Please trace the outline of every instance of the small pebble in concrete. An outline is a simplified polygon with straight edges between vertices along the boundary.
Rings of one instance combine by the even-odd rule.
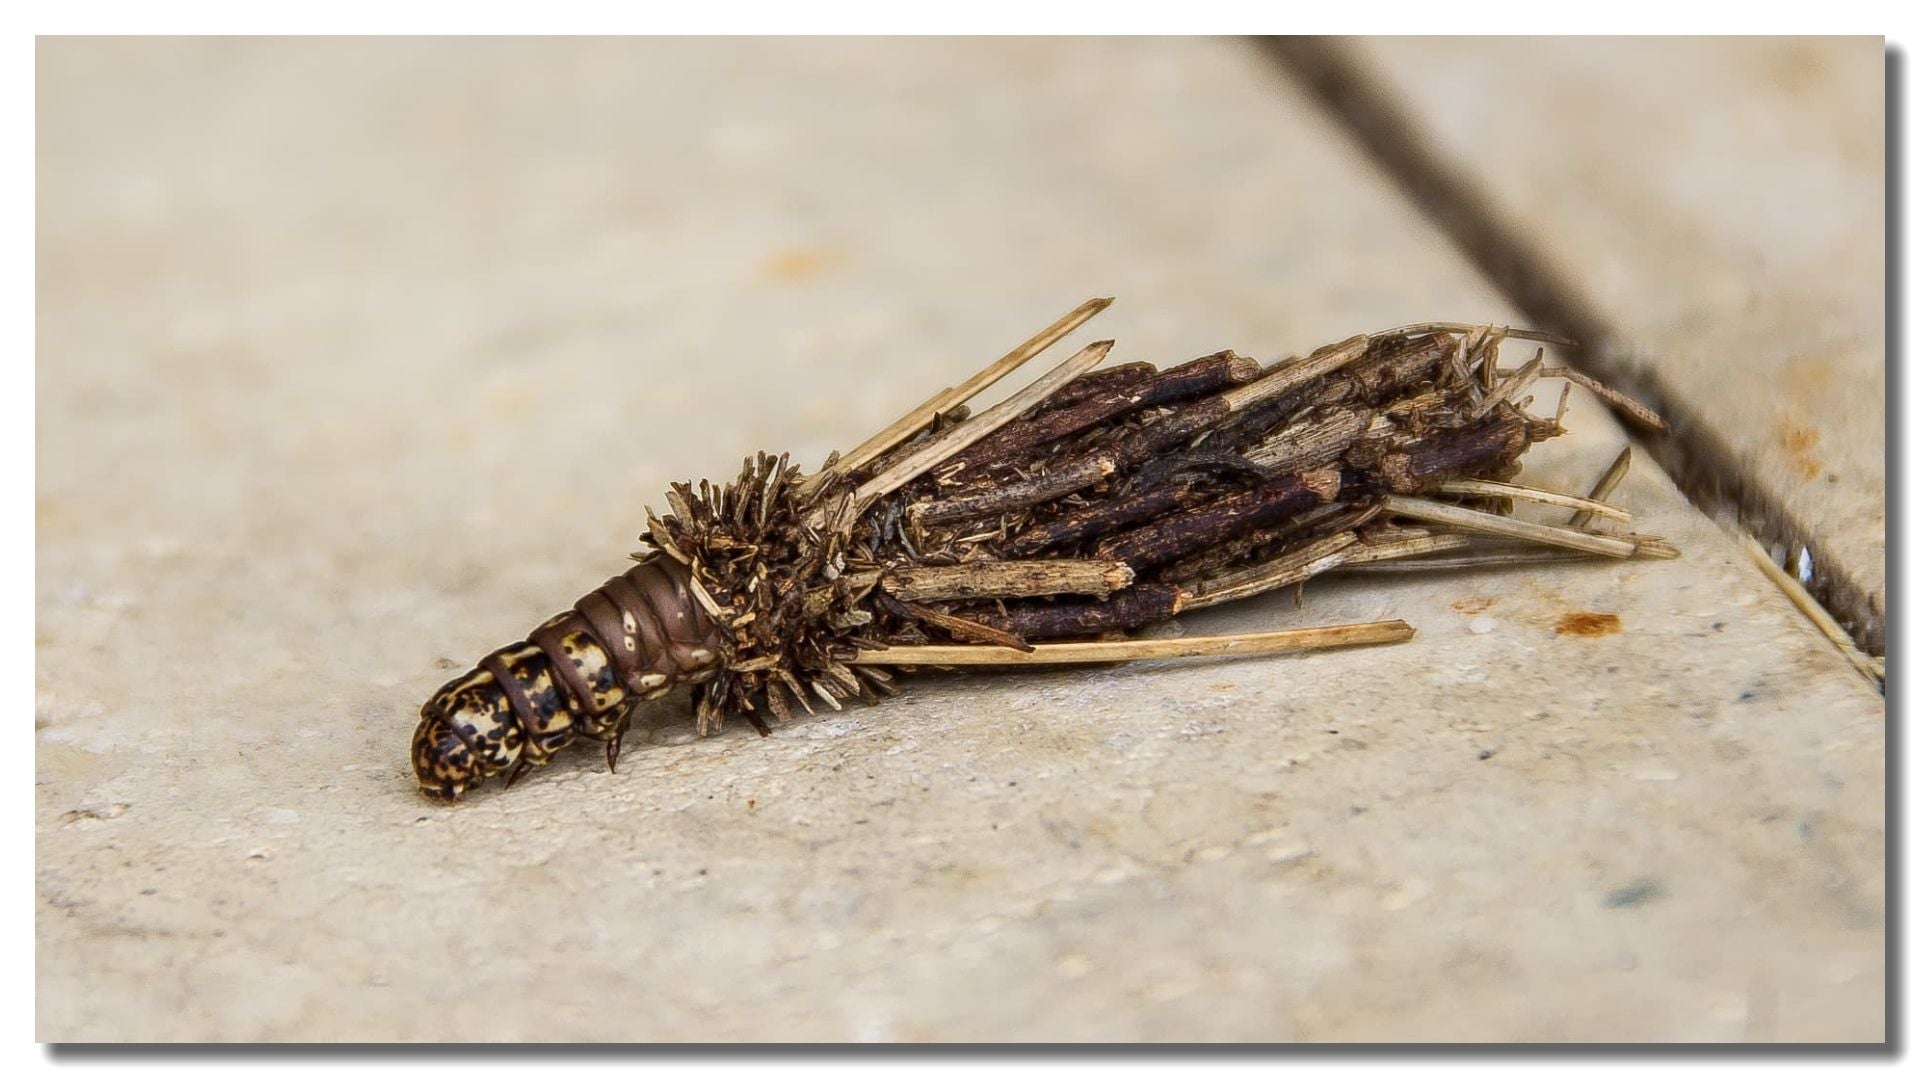
[[[1664,890],[1658,881],[1648,878],[1641,878],[1608,892],[1603,901],[1603,905],[1608,908],[1619,908],[1637,906],[1654,900],[1663,896]]]
[[[1483,635],[1493,632],[1500,624],[1498,619],[1485,616],[1474,617],[1469,621],[1467,627],[1469,631],[1477,635]]]

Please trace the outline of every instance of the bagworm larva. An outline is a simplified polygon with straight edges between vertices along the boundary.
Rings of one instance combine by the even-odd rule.
[[[1607,531],[1627,514],[1603,500],[1623,463],[1586,498],[1512,484],[1527,446],[1562,432],[1567,392],[1550,418],[1531,415],[1526,391],[1541,377],[1583,383],[1631,418],[1660,424],[1643,406],[1571,370],[1545,366],[1543,353],[1512,369],[1497,365],[1501,342],[1550,335],[1454,323],[1429,323],[1358,336],[1270,366],[1224,351],[1165,370],[1137,362],[1096,370],[1113,342],[1093,343],[996,406],[970,416],[965,402],[1103,310],[1110,300],[1090,300],[973,377],[811,473],[760,453],[726,486],[675,484],[666,517],[652,515],[636,564],[435,692],[422,708],[411,757],[421,790],[452,799],[501,773],[511,781],[579,738],[603,742],[610,771],[637,703],[692,684],[700,733],[711,733],[732,713],[769,732],[760,707],[785,722],[793,709],[895,692],[887,666],[1078,662],[1209,654],[1254,654],[1405,639],[1412,630],[1400,622],[1173,641],[1044,642],[1122,634],[1196,609],[1297,585],[1321,573],[1590,557],[1673,557],[1674,549],[1655,537]],[[1566,523],[1531,522],[1512,514],[1516,499],[1574,509]]]

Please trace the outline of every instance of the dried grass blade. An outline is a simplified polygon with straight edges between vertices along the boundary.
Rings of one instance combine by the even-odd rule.
[[[1477,545],[1465,535],[1438,535],[1426,540],[1407,540],[1405,549],[1397,549],[1401,544],[1383,544],[1370,548],[1356,548],[1352,557],[1332,571],[1362,573],[1402,573],[1493,568],[1512,566],[1555,564],[1589,560],[1612,555],[1560,548],[1537,548],[1483,549],[1455,557],[1416,557],[1421,554],[1469,548]],[[1627,535],[1617,537],[1633,542],[1635,559],[1669,559],[1679,557],[1679,551],[1663,539],[1649,536]],[[1414,544],[1434,543],[1426,550],[1417,549]]]
[[[957,386],[942,390],[843,456],[831,466],[801,482],[809,493],[832,475],[844,475],[865,466],[931,422],[936,416],[965,402],[1040,354],[1112,304],[1113,298],[1089,299]]]
[[[1604,556],[1574,550],[1533,548],[1471,554],[1446,558],[1406,558],[1394,560],[1352,561],[1334,571],[1364,574],[1434,572],[1501,567],[1508,566],[1554,564],[1589,560]]]
[[[1588,495],[1589,499],[1597,501],[1605,499],[1625,477],[1631,466],[1631,445],[1622,448],[1613,461],[1595,482]],[[1591,524],[1593,513],[1583,510],[1573,514],[1569,519],[1567,526],[1585,530]]]
[[[1019,392],[946,432],[933,442],[912,453],[859,487],[855,494],[854,503],[863,506],[898,489],[1009,422],[1103,360],[1115,342],[1101,341],[1089,345]]]
[[[1372,340],[1390,337],[1412,337],[1436,332],[1467,333],[1484,328],[1484,324],[1436,321],[1410,324],[1368,334]],[[1577,342],[1565,336],[1542,330],[1506,327],[1501,331],[1504,337],[1542,342],[1568,348],[1578,347]]]
[[[1655,536],[1644,536],[1630,533],[1619,537],[1635,542],[1635,557],[1662,559],[1666,560],[1679,558],[1682,552],[1675,546],[1663,538]]]
[[[1793,604],[1843,655],[1860,673],[1879,682],[1885,682],[1885,658],[1867,655],[1855,645],[1852,638],[1794,577],[1776,563],[1765,549],[1754,539],[1747,537],[1745,543],[1750,558]]]
[[[1358,538],[1352,531],[1346,531],[1327,536],[1261,564],[1206,580],[1183,605],[1185,609],[1201,609],[1301,583],[1319,573],[1340,563],[1341,552],[1356,543]]]
[[[1579,384],[1637,422],[1653,430],[1664,431],[1668,429],[1666,421],[1650,408],[1637,400],[1573,368],[1565,367],[1546,367],[1541,372],[1541,377],[1560,378]]]
[[[1488,534],[1619,558],[1631,557],[1636,545],[1630,541],[1505,517],[1423,499],[1396,495],[1384,495],[1381,501],[1388,512],[1410,518]]]
[[[1008,647],[1022,651],[1030,651],[1034,646],[1015,634],[985,624],[912,602],[897,602],[900,611],[915,620],[940,629],[965,644]]]
[[[1414,636],[1414,629],[1405,621],[1394,620],[1283,631],[1195,638],[1085,642],[1035,645],[1030,652],[991,646],[909,646],[861,650],[850,662],[858,664],[961,666],[966,665],[1047,665],[1222,656],[1253,656],[1371,644],[1402,642]]]
[[[1344,551],[1338,567],[1344,569],[1355,565],[1374,564],[1467,548],[1473,541],[1464,535],[1421,535],[1389,542],[1351,547]]]
[[[1480,497],[1512,498],[1561,507],[1578,509],[1589,515],[1598,515],[1623,522],[1631,522],[1631,513],[1600,500],[1490,480],[1454,479],[1441,482],[1435,489],[1442,493]]]
[[[1356,361],[1365,353],[1369,340],[1364,334],[1323,349],[1306,359],[1279,367],[1262,378],[1219,395],[1231,413],[1238,413],[1257,403],[1271,399],[1330,374]]]
[[[1512,400],[1540,377],[1543,369],[1543,356],[1539,354],[1517,371],[1501,380],[1497,385],[1490,389],[1477,414],[1483,414],[1497,403]],[[1483,368],[1490,378],[1495,367],[1490,361]]]

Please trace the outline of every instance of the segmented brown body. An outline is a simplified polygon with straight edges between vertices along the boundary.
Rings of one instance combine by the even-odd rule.
[[[545,621],[524,640],[493,651],[468,672],[442,686],[423,706],[412,744],[412,762],[422,790],[449,799],[480,784],[487,776],[547,763],[553,754],[580,736],[605,742],[611,766],[636,702],[666,694],[677,685],[710,679],[717,670],[721,633],[692,596],[685,567],[657,557],[630,568],[580,599],[572,608]]]

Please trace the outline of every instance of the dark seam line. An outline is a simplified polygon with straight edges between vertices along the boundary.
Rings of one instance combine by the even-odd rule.
[[[1740,457],[1697,411],[1654,377],[1650,369],[1625,361],[1636,352],[1570,281],[1554,271],[1535,245],[1504,221],[1485,193],[1437,152],[1391,94],[1369,79],[1363,66],[1337,38],[1256,38],[1258,49],[1323,108],[1504,296],[1538,328],[1564,333],[1584,346],[1569,362],[1648,403],[1670,423],[1668,434],[1648,440],[1629,433],[1636,445],[1661,466],[1695,507],[1714,520],[1731,517],[1770,550],[1785,548],[1789,573],[1803,551],[1813,562],[1808,592],[1871,654],[1882,654],[1884,621],[1874,610],[1861,581],[1832,568],[1777,496],[1740,467]]]

